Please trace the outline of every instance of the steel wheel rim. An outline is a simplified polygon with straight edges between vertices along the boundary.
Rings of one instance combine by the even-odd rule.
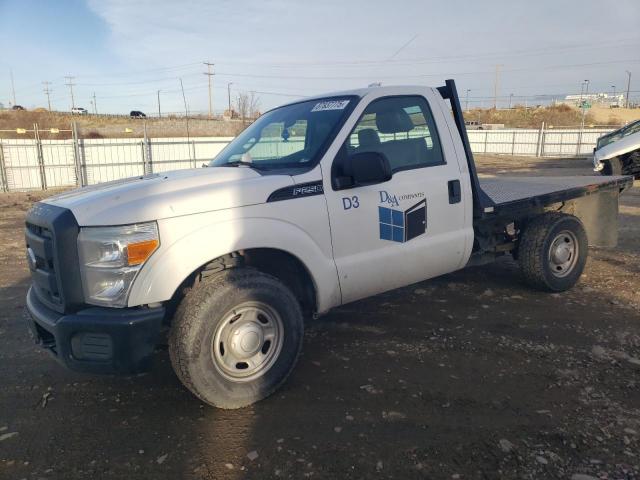
[[[551,242],[548,254],[548,263],[550,270],[554,276],[561,278],[570,274],[577,263],[579,255],[579,244],[577,238],[573,232],[566,230],[560,232]]]
[[[237,382],[247,382],[263,376],[273,365],[281,352],[284,337],[283,321],[277,311],[268,305],[261,302],[247,302],[237,306],[227,313],[217,327],[212,339],[211,351],[213,363],[219,372],[227,379]]]

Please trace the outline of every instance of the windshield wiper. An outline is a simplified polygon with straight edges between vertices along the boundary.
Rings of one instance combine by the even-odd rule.
[[[237,160],[233,161],[227,162],[226,163],[216,166],[223,167],[231,167],[246,166],[257,169],[260,169],[260,167],[256,166],[254,162],[250,162],[241,160]]]

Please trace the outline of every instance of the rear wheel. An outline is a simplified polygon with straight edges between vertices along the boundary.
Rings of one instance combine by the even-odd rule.
[[[263,399],[275,391],[286,379],[294,367],[301,350],[303,334],[303,318],[299,303],[289,289],[276,278],[249,268],[238,268],[220,272],[205,278],[185,296],[176,313],[170,334],[169,347],[173,367],[183,384],[202,400],[211,405],[227,409],[243,407]]]
[[[588,252],[587,237],[583,226],[579,219],[574,216],[550,211],[535,218],[527,224],[520,240],[518,250],[518,259],[521,270],[527,283],[535,288],[548,291],[558,292],[568,290],[576,284],[584,269]]]
[[[602,174],[607,176],[618,175],[622,175],[623,166],[622,162],[617,156],[608,160],[603,161],[603,165]]]

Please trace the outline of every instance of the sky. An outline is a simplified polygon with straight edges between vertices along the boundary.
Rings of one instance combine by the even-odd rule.
[[[468,96],[470,106],[492,107],[497,80],[498,107],[512,102],[531,105],[578,92],[588,79],[590,92],[626,91],[627,71],[632,72],[631,99],[640,98],[640,2],[636,0],[597,1],[587,0],[520,1],[511,0],[460,1],[400,0],[391,3],[372,0],[325,0],[312,2],[283,0],[202,0],[180,1],[154,0],[0,0],[0,102],[9,107],[13,102],[11,75],[14,81],[16,103],[31,108],[48,106],[42,82],[48,80],[53,110],[68,110],[71,106],[69,82],[73,83],[75,104],[100,113],[158,112],[158,90],[162,114],[185,111],[185,101],[190,112],[208,112],[208,79],[204,62],[213,63],[213,110],[218,113],[227,108],[229,90],[232,102],[240,92],[256,92],[262,111],[310,95],[365,86],[378,82],[384,85],[409,84],[439,86],[448,78],[455,78],[463,104]]]

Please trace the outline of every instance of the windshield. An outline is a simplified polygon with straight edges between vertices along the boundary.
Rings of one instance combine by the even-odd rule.
[[[264,114],[230,143],[209,165],[215,167],[246,165],[259,169],[269,169],[311,167],[316,164],[321,151],[355,105],[356,101],[355,97],[332,97],[302,102],[278,108]]]
[[[624,137],[640,132],[640,121],[635,121],[615,131],[601,137],[597,140],[596,149],[599,149]]]
[[[638,121],[630,124],[625,127],[623,132],[622,133],[621,137],[623,137],[634,134],[640,132],[640,121]]]

